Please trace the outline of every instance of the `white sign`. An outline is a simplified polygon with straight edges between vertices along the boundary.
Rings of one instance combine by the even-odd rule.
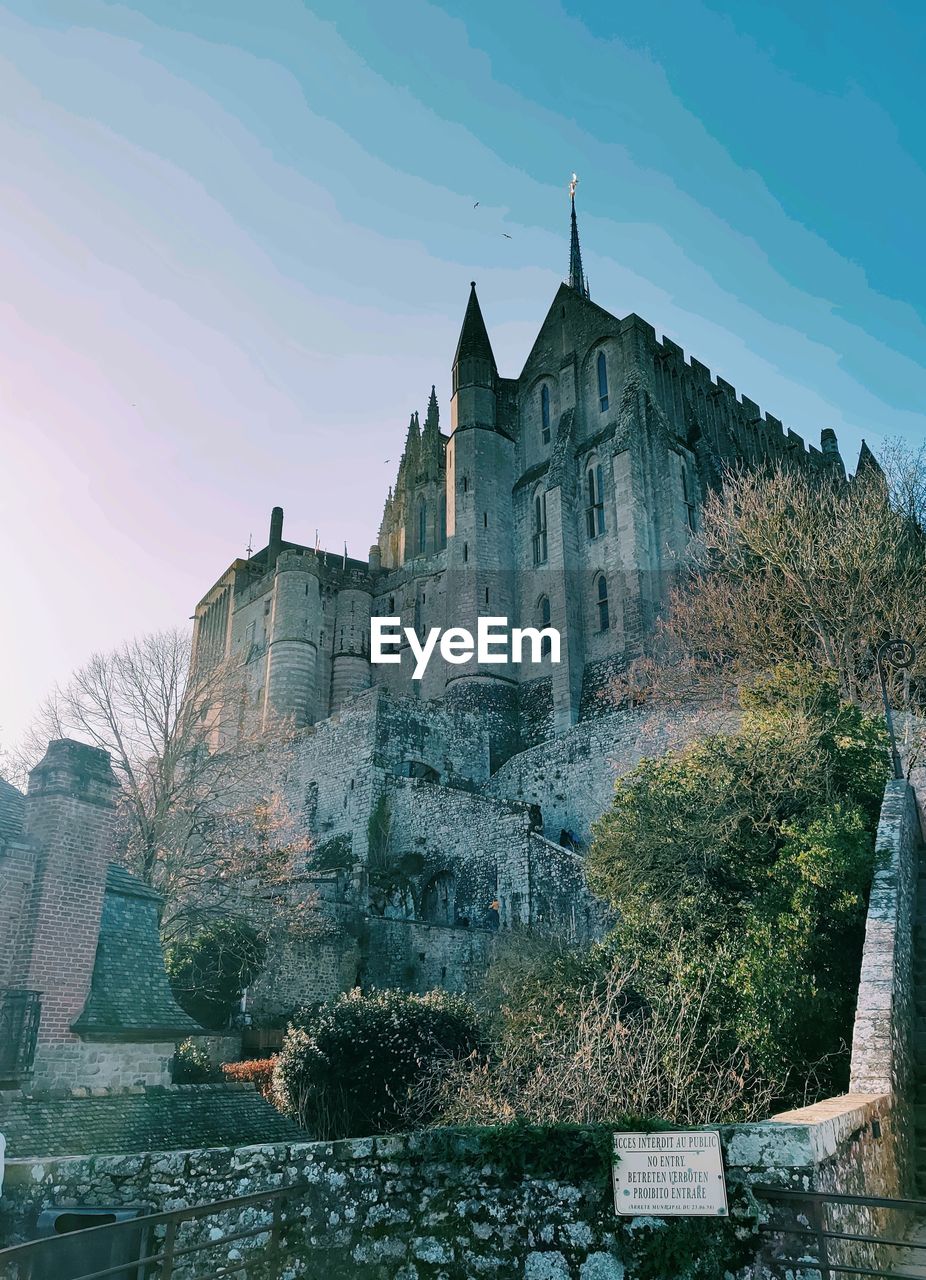
[[[728,1210],[720,1139],[718,1131],[699,1130],[693,1131],[638,1133],[618,1133],[614,1135],[615,1162],[613,1168],[615,1211],[621,1215],[640,1216],[727,1216]]]

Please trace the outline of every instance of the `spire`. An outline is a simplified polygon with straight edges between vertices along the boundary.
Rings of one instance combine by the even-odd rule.
[[[432,432],[436,433],[439,429],[439,410],[436,395],[435,386],[432,384],[426,417],[425,426],[425,433]]]
[[[569,279],[568,284],[582,296],[588,299],[589,295],[588,283],[583,271],[577,224],[575,205],[575,191],[578,179],[574,173],[569,185],[571,209],[571,235]]]
[[[475,281],[472,281],[470,294],[454,358],[454,365],[467,358],[484,359],[489,361],[493,369],[498,372],[486,327],[476,294]]]

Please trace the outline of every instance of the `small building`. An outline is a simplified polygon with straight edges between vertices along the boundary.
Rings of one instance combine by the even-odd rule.
[[[34,1091],[167,1084],[170,1079],[170,1064],[177,1041],[203,1029],[178,1006],[169,986],[159,934],[161,895],[111,861],[116,783],[107,752],[65,738],[50,742],[44,759],[31,771],[27,794],[0,780],[0,1084]]]

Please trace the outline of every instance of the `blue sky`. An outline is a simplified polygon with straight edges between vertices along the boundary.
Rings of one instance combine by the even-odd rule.
[[[271,505],[285,506],[287,536],[363,555],[375,535],[411,409],[424,410],[432,381],[448,420],[450,363],[469,283],[475,277],[502,373],[516,375],[568,262],[566,181],[576,169],[583,250],[594,299],[621,316],[633,310],[809,440],[833,425],[851,463],[862,437],[923,439],[926,260],[919,243],[926,198],[922,74],[926,12],[920,4],[689,2],[419,2],[176,0],[12,0],[0,6],[0,126],[5,188],[0,208],[0,384],[3,396],[0,531],[7,554],[4,670],[16,675],[0,693],[0,740],[15,738],[48,687],[93,652],[148,629],[183,621],[232,557],[263,542]]]

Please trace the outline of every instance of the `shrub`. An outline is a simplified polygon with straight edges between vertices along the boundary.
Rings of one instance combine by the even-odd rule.
[[[356,990],[324,1003],[318,1010],[290,1026],[276,1065],[273,1084],[278,1106],[318,1138],[328,1139],[388,1132],[401,1126],[409,1098],[416,1085],[436,1064],[471,1054],[480,1044],[480,1028],[476,1012],[466,999],[437,990],[422,996],[388,990],[365,995]]]
[[[205,1027],[217,1030],[224,1028],[243,991],[259,973],[264,963],[266,947],[263,939],[247,921],[239,917],[224,915],[208,920],[193,931],[171,943],[165,950],[165,963],[175,998],[182,1008]]]
[[[795,1092],[786,1100],[803,1103],[805,1080],[816,1071],[821,1092],[845,1088],[878,810],[887,770],[882,727],[839,699],[836,682],[799,667],[781,667],[743,692],[740,731],[710,736],[659,759],[645,761],[618,782],[612,807],[597,825],[589,858],[589,882],[613,907],[618,921],[610,942],[624,969],[633,969],[639,994],[656,1005],[667,983],[677,979],[696,990],[712,974],[705,1000],[705,1022],[714,1027],[722,1055],[744,1051],[755,1070],[767,1077],[789,1075]],[[665,942],[673,936],[685,939],[684,967],[679,971]]]
[[[221,1071],[227,1081],[240,1083],[253,1082],[260,1093],[269,1100],[273,1090],[273,1074],[277,1059],[275,1055],[264,1059],[254,1059],[222,1064]]]
[[[577,953],[570,977],[584,971],[594,978],[583,987],[562,987],[559,1001],[517,997],[503,1005],[498,1031],[486,1053],[441,1065],[419,1085],[414,1101],[415,1114],[443,1125],[623,1125],[629,1116],[650,1116],[684,1126],[764,1118],[780,1086],[756,1077],[744,1052],[728,1051],[708,1013],[713,975],[708,971],[695,983],[685,971],[684,939],[665,939],[674,976],[652,1004],[642,1004],[634,989],[634,972],[622,972],[608,962],[603,947]],[[564,978],[563,952],[552,949],[545,955],[537,951],[528,987],[537,990],[545,970],[554,984]],[[503,961],[506,973],[511,973],[511,961]]]
[[[219,1074],[216,1070],[207,1051],[199,1046],[190,1038],[178,1045],[171,1064],[171,1075],[174,1083],[189,1083],[193,1084],[213,1082],[219,1078]]]

